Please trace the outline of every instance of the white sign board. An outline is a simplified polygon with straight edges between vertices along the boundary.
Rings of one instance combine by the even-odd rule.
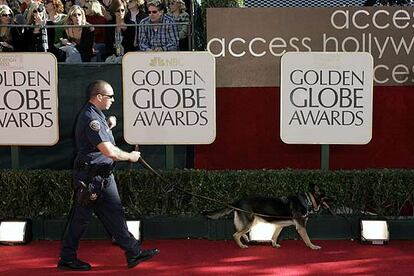
[[[123,57],[122,64],[123,77],[124,135],[126,141],[130,144],[210,144],[215,140],[216,132],[215,76],[215,59],[207,52],[154,52],[150,53],[136,52],[129,52]]]
[[[57,70],[57,64],[56,59],[52,54],[46,53],[0,53],[0,145],[27,145],[40,146],[53,145],[57,143],[59,138],[58,113]]]
[[[280,101],[281,107],[280,135],[283,142],[290,144],[366,144],[372,139],[372,114],[373,92],[373,57],[368,53],[356,53],[288,52],[281,58],[281,97]]]

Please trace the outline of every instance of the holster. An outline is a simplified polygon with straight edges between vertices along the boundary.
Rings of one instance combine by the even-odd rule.
[[[105,187],[105,184],[106,180],[102,179],[101,183],[97,182],[91,182],[87,184],[83,181],[79,181],[79,185],[80,184],[77,188],[75,192],[76,193],[75,197],[78,204],[83,207],[89,207],[93,205],[102,195],[102,192]]]

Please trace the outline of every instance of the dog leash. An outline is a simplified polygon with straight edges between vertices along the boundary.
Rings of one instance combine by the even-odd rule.
[[[139,163],[158,177],[166,184],[170,187],[165,193],[169,193],[176,189],[186,194],[199,198],[209,201],[217,203],[231,209],[246,213],[254,216],[258,216],[279,219],[294,219],[290,216],[279,216],[263,214],[257,213],[250,211],[245,210],[232,205],[207,196],[196,194],[185,189],[178,185],[172,184],[150,165],[146,162],[142,156],[138,160]],[[353,235],[354,230],[351,223],[347,217],[340,215],[334,213],[326,202],[322,203],[331,215],[341,217],[347,221],[351,228],[351,235]],[[135,146],[135,149],[138,150],[138,146]]]
[[[171,187],[167,192],[167,193],[172,191],[175,189],[192,196],[200,198],[220,204],[230,208],[246,212],[248,212],[248,211],[238,208],[229,204],[203,195],[196,194],[185,189],[177,185],[174,185],[169,182],[160,174],[154,169],[141,157],[140,157],[139,161],[144,167],[148,169],[157,176],[165,183]],[[254,214],[255,213],[249,212],[250,213]]]
[[[253,212],[242,209],[232,205],[212,198],[207,196],[196,194],[185,189],[178,185],[171,184],[168,180],[167,180],[143,159],[142,155],[138,161],[139,163],[149,170],[154,174],[159,177],[162,181],[168,185],[167,187],[172,187],[167,191],[166,192],[168,193],[176,189],[186,194],[199,198],[209,201],[214,202],[232,209],[253,215],[264,217],[272,218],[287,219],[291,219],[294,217],[288,216],[279,216],[263,214]],[[138,150],[138,146],[136,144],[135,149]]]

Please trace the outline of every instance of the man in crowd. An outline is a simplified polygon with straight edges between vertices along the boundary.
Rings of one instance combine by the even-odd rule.
[[[141,20],[140,24],[145,24],[144,26],[140,26],[139,31],[139,46],[142,51],[177,51],[179,48],[179,39],[178,28],[175,24],[174,19],[164,13],[165,7],[164,1],[158,0],[151,0],[147,2],[148,17]]]

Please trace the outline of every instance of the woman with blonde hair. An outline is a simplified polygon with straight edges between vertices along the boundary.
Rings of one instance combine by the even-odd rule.
[[[94,28],[87,23],[84,11],[81,6],[75,5],[69,9],[65,22],[65,25],[72,25],[75,27],[67,27],[64,32],[61,41],[62,46],[61,49],[66,52],[66,62],[72,63],[83,62],[90,62],[93,55],[94,33]]]
[[[127,0],[127,6],[128,10],[126,14],[126,17],[130,18],[133,21],[137,23],[138,23],[144,18],[147,16],[148,16],[145,11],[145,0]]]
[[[85,3],[83,7],[85,11],[86,19],[88,23],[96,25],[102,25],[107,23],[107,19],[105,17],[103,13],[102,4],[97,0],[92,0]],[[106,28],[102,27],[95,27],[95,32],[94,49],[97,63],[98,62],[104,61],[106,57],[106,53],[105,38]]]
[[[167,14],[173,18],[176,23],[188,23],[186,24],[182,24],[178,25],[179,35],[179,49],[183,51],[189,50],[188,40],[189,30],[189,25],[190,19],[189,15],[186,11],[186,6],[183,0],[169,0],[168,4],[169,8],[169,12]]]
[[[58,51],[54,45],[55,35],[55,28],[46,28],[45,25],[54,25],[53,21],[47,21],[47,16],[44,5],[40,3],[36,2],[32,2],[26,10],[27,12],[27,25],[32,25],[32,27],[25,27],[23,33],[23,45],[26,51],[31,52],[50,52],[54,54],[59,59],[59,55]]]
[[[0,52],[6,52],[21,51],[21,32],[20,28],[3,26],[0,29]],[[0,25],[13,25],[13,12],[9,6],[5,5],[0,5]]]

